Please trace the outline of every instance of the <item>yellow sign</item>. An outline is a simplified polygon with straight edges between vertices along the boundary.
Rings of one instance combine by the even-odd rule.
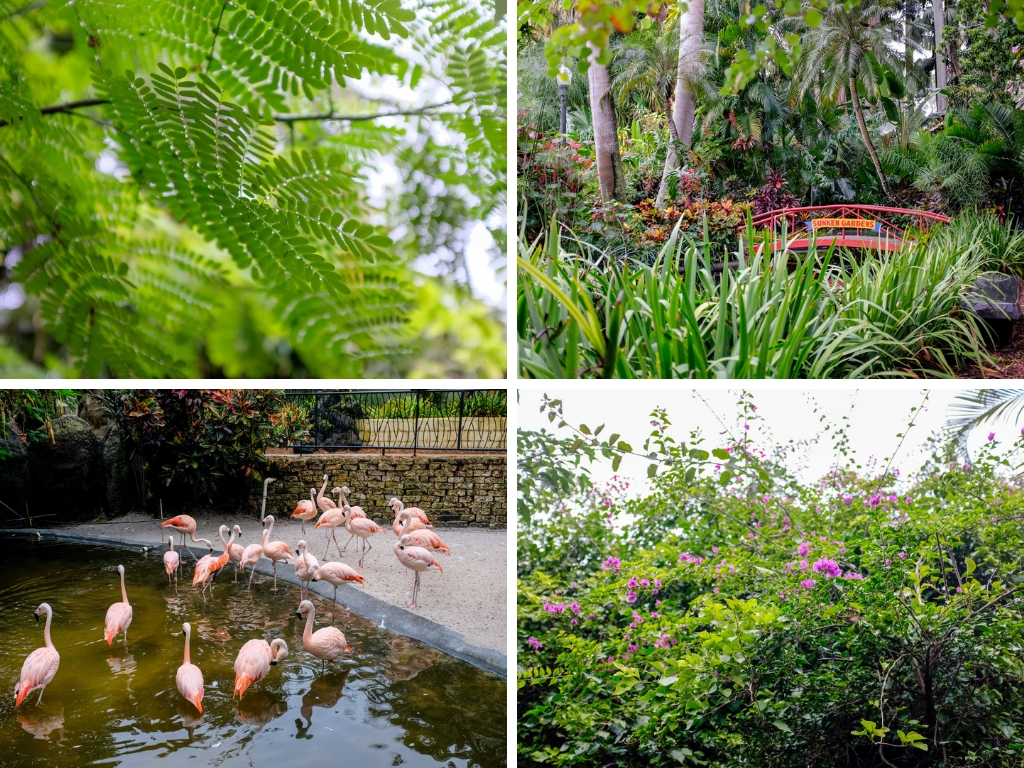
[[[829,228],[873,229],[876,227],[877,222],[873,220],[850,218],[821,218],[810,221],[814,230]]]

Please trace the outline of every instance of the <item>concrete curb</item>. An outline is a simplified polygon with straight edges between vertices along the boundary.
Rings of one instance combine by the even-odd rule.
[[[338,588],[338,604],[373,621],[383,621],[386,629],[419,641],[507,680],[507,656],[496,651],[471,645],[465,642],[463,636],[444,626],[362,592],[346,583]],[[36,537],[40,540],[73,542],[127,549],[147,548],[161,553],[167,550],[167,544],[155,545],[153,542],[51,529],[6,529],[0,535],[27,538]],[[283,564],[278,580],[297,586],[302,586],[291,565]],[[310,590],[326,598],[333,595],[333,587],[325,582],[310,583]],[[261,559],[256,568],[257,573],[273,576],[273,569],[269,560]],[[216,555],[223,551],[214,549]]]

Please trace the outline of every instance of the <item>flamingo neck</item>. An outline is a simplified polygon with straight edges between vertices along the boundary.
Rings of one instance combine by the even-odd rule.
[[[169,537],[168,541],[169,545],[169,551],[172,552],[174,551],[173,546],[173,537]]]
[[[305,627],[303,634],[303,639],[304,643],[308,643],[312,637],[312,628],[314,621],[314,609],[311,607],[307,614]]]
[[[125,586],[125,579],[123,571],[120,573],[122,596],[122,602],[128,603]]]
[[[44,643],[46,647],[53,649],[54,647],[51,639],[50,630],[52,615],[52,610],[49,608],[46,612],[46,622],[44,628]]]
[[[265,531],[265,537],[269,538],[272,532],[275,522],[272,516],[271,521],[269,527]]]
[[[266,547],[268,543],[270,534],[270,530],[266,529],[264,529],[263,534],[263,543],[264,547]]]
[[[314,494],[315,489],[311,488],[310,493],[310,500],[312,504],[316,507],[316,498]]]
[[[317,496],[318,501],[323,499],[323,494],[326,488],[328,478],[325,474],[323,481],[323,485]]]
[[[225,553],[230,549],[230,542],[233,542],[234,538],[234,533],[231,534],[230,541],[226,541],[223,534],[222,530],[218,529],[218,535],[224,547]]]
[[[186,629],[185,634],[184,663],[186,665],[190,665],[190,631]]]
[[[233,529],[228,541],[225,547],[225,554],[229,554],[231,548],[235,541],[237,534]]]

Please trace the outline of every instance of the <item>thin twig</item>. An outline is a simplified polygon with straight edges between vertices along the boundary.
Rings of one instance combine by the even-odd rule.
[[[227,0],[224,0],[218,21],[214,31],[214,35],[207,61],[206,70],[208,72],[213,59],[214,52],[224,13],[226,9]]]
[[[43,8],[46,4],[48,0],[38,0],[37,2],[33,2],[19,9],[12,11],[5,16],[0,17],[0,23],[32,11]]]

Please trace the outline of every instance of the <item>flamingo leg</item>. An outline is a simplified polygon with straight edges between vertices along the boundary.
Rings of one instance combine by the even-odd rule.
[[[412,599],[408,604],[410,607],[415,608],[417,607],[415,600],[418,592],[420,580],[419,572],[416,570],[415,574],[413,596],[412,594]]]
[[[251,591],[252,582],[255,570],[254,571],[255,566],[253,564],[250,568],[250,576],[248,589],[250,589]]]
[[[274,586],[272,590],[272,591],[276,591],[277,590],[276,585],[276,560],[273,561],[274,579]]]
[[[329,535],[326,539],[327,543],[327,547],[323,556],[322,558],[326,563],[327,554],[329,550],[330,542],[330,537]]]
[[[332,529],[332,539],[338,551],[340,556],[344,556],[336,539],[336,529]]]
[[[332,610],[332,624],[333,626],[336,607],[337,585],[334,585],[334,592]]]
[[[341,556],[344,557],[346,551],[347,552],[348,547],[355,535],[353,534],[352,534],[346,544],[343,550],[339,550],[341,551]]]

